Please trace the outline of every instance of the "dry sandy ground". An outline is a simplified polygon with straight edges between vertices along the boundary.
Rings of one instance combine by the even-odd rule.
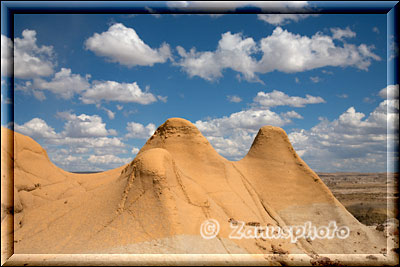
[[[397,207],[393,207],[393,209],[387,209],[388,203],[397,203],[398,199],[398,173],[318,173],[319,176],[330,189],[336,198],[361,222],[366,225],[376,225],[384,223],[389,218],[395,218],[398,216],[397,211]]]
[[[334,195],[359,221],[373,229],[380,231],[388,240],[388,242],[393,242],[398,254],[399,241],[398,226],[399,226],[398,215],[398,173],[354,173],[318,173],[319,176],[330,189]]]
[[[116,169],[96,174],[74,174],[66,172],[52,164],[43,148],[31,138],[15,133],[13,142],[6,142],[13,132],[2,128],[2,190],[14,192],[14,200],[2,196],[2,242],[9,241],[2,249],[2,263],[13,250],[14,254],[6,264],[21,264],[27,261],[42,264],[70,261],[64,254],[85,254],[84,262],[99,263],[96,254],[122,254],[125,260],[112,262],[131,264],[143,255],[159,264],[178,263],[189,263],[194,261],[215,262],[222,264],[245,263],[270,265],[305,264],[311,265],[326,264],[343,264],[394,265],[399,259],[381,232],[360,223],[335,197],[316,173],[312,171],[293,149],[285,132],[280,128],[269,126],[261,128],[248,153],[242,160],[235,162],[228,161],[217,153],[207,140],[192,123],[183,119],[174,118],[166,121],[146,143],[131,163]],[[252,232],[257,226],[282,227],[304,225],[308,222],[317,227],[328,226],[331,221],[335,221],[338,227],[347,226],[351,231],[346,239],[337,238],[325,239],[300,238],[295,244],[286,238],[253,238],[231,239],[232,227],[243,221]],[[209,218],[219,222],[220,230],[214,239],[205,239],[200,236],[201,225]],[[14,164],[14,173],[6,170]],[[50,257],[41,254],[59,254]],[[163,258],[157,258],[157,254],[164,254]]]

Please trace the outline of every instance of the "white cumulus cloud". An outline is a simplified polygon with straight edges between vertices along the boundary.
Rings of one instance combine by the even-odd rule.
[[[156,129],[156,127],[153,123],[149,123],[149,124],[145,126],[142,124],[135,122],[128,122],[126,128],[128,132],[125,137],[128,138],[133,138],[146,139],[152,136],[154,133]]]
[[[349,27],[344,28],[346,29],[336,28],[332,28],[330,29],[333,35],[332,38],[334,39],[343,40],[345,38],[351,38],[356,37],[356,33],[352,31]]]
[[[45,148],[49,155],[50,159],[60,167],[70,171],[84,171],[105,170],[115,168],[131,160],[127,158],[121,158],[119,154],[127,154],[126,146],[119,137],[108,137],[116,134],[115,130],[108,130],[105,124],[98,115],[90,115],[82,114],[78,115],[67,112],[59,112],[58,117],[66,120],[63,131],[57,132],[41,118],[35,118],[21,125],[15,123],[15,131],[31,137],[40,143]],[[90,156],[94,156],[90,160]]]
[[[166,96],[157,95],[157,100],[158,98],[161,102],[166,103],[168,99],[168,97]]]
[[[178,45],[177,50],[180,57],[174,64],[180,66],[190,77],[197,76],[210,81],[214,81],[223,76],[223,70],[227,69],[231,69],[239,73],[248,81],[260,81],[257,74],[278,71],[289,73],[301,72],[318,68],[331,66],[336,67],[354,67],[363,70],[367,70],[373,60],[382,60],[379,56],[373,53],[374,46],[369,46],[365,44],[356,45],[345,42],[343,38],[353,36],[353,32],[347,28],[343,29],[335,28],[332,36],[318,32],[310,37],[292,33],[277,26],[271,34],[257,42],[250,37],[245,38],[242,34],[229,32],[223,33],[215,51],[196,51],[195,47],[187,51],[182,47]],[[339,38],[343,41],[336,45],[334,40]],[[261,59],[257,59],[258,54],[262,54]]]
[[[232,132],[231,136],[211,136],[213,135],[206,136],[216,151],[220,154],[231,159],[236,160],[240,160],[246,154],[252,143],[256,135],[256,132],[251,132],[241,129],[239,129]]]
[[[255,110],[251,109],[233,113],[231,115],[209,120],[204,121],[198,120],[195,124],[199,129],[200,131],[206,135],[208,134],[227,135],[232,131],[236,129],[244,129],[249,130],[256,131],[260,128],[265,125],[271,125],[282,126],[289,122],[284,119],[274,112],[269,110]]]
[[[258,92],[256,97],[254,98],[254,102],[257,103],[263,107],[285,106],[302,107],[308,104],[312,104],[325,103],[324,99],[320,97],[312,96],[307,94],[305,98],[300,97],[296,96],[290,96],[280,91],[274,90],[269,93],[262,92]]]
[[[36,31],[27,29],[22,32],[22,38],[18,38],[18,37],[14,39],[14,77],[21,78],[25,79],[51,75],[54,71],[55,62],[54,61],[54,54],[53,47],[44,45],[39,47],[36,43],[37,40],[36,35]]]
[[[398,146],[398,141],[399,103],[397,99],[392,100],[384,100],[368,115],[356,111],[355,107],[350,107],[336,119],[330,121],[322,117],[320,122],[309,130],[296,130],[288,135],[295,149],[302,152],[303,157],[308,164],[313,168],[319,171],[356,171],[362,169],[365,171],[377,171],[375,170],[385,171],[387,163],[392,164],[398,160],[398,151],[394,148]],[[394,151],[389,154],[388,151]]]
[[[124,164],[125,164],[131,161],[133,159],[129,158],[121,158],[117,156],[113,155],[90,155],[88,159],[89,162],[95,164],[107,164],[107,165],[111,163]]]
[[[222,34],[216,51],[196,52],[195,48],[191,48],[190,52],[186,52],[184,48],[179,46],[177,48],[179,54],[182,58],[176,64],[182,67],[182,69],[188,73],[190,77],[197,76],[210,81],[222,77],[222,71],[226,68],[230,68],[240,73],[248,80],[256,80],[255,72],[256,62],[250,55],[255,52],[256,52],[257,48],[255,41],[251,38],[245,38],[240,34],[233,34],[230,32]]]
[[[281,113],[281,116],[284,118],[291,119],[289,118],[303,119],[303,117],[301,115],[294,111],[289,111],[285,113]]]
[[[139,148],[135,147],[133,147],[131,151],[132,154],[136,154],[141,150]]]
[[[69,137],[104,137],[110,135],[115,135],[116,131],[112,129],[107,131],[106,124],[102,122],[102,118],[97,115],[90,115],[82,114],[78,115],[67,112],[59,112],[57,115],[61,118],[67,120],[64,126],[64,130],[62,134]]]
[[[83,92],[80,98],[84,104],[92,104],[99,103],[104,100],[107,101],[115,101],[129,103],[127,102],[137,103],[145,105],[152,103],[157,101],[157,98],[151,93],[144,91],[143,92],[136,82],[130,83],[120,83],[113,81],[95,81],[90,89]]]
[[[273,25],[283,25],[287,24],[291,22],[298,22],[298,21],[306,18],[312,16],[316,16],[318,15],[306,14],[258,14],[257,16],[259,20],[261,20]]]
[[[11,58],[13,46],[13,43],[10,38],[6,37],[5,35],[1,35],[1,76],[8,76],[12,74],[12,68],[11,62],[12,64]]]
[[[15,123],[14,128],[17,132],[27,135],[35,139],[52,139],[57,138],[60,136],[54,130],[54,128],[50,127],[45,121],[39,118],[33,118],[33,119],[27,122],[22,125]]]
[[[108,30],[100,34],[96,33],[85,41],[85,45],[86,49],[93,51],[96,55],[105,57],[112,62],[116,62],[129,67],[140,65],[141,66],[151,66],[157,63],[165,63],[171,56],[169,45],[164,42],[159,49],[154,49],[149,46],[141,39],[133,28],[129,28],[120,23],[113,24],[115,25],[110,26]]]
[[[84,91],[90,88],[90,84],[88,81],[89,75],[86,75],[86,77],[82,77],[81,75],[77,74],[72,74],[70,69],[66,68],[62,68],[59,72],[55,73],[54,77],[49,81],[39,78],[34,79],[32,87],[39,90],[47,90],[65,99],[71,99],[75,94],[79,94]]]
[[[103,108],[103,110],[105,110],[107,114],[107,115],[109,118],[110,119],[114,119],[115,117],[115,112],[112,111],[106,108]]]
[[[294,34],[282,29],[281,27],[277,27],[270,36],[263,38],[260,42],[260,46],[263,53],[263,57],[258,63],[258,72],[265,73],[276,70],[288,73],[300,72],[317,68],[332,66],[338,66],[342,67],[351,66],[363,70],[367,70],[371,63],[371,59],[380,60],[378,56],[372,53],[372,48],[362,44],[358,46],[352,44],[344,43],[342,47],[334,44],[333,37],[317,33],[311,37]]]
[[[48,81],[41,78],[36,78],[31,81],[20,82],[16,84],[15,89],[32,93],[34,97],[41,101],[47,98],[43,92],[49,91],[64,99],[70,99],[77,95],[84,104],[93,104],[100,105],[102,101],[112,101],[128,103],[138,103],[144,105],[150,104],[157,101],[157,99],[163,102],[167,102],[168,96],[156,96],[149,92],[149,86],[144,90],[141,89],[136,82],[130,83],[121,83],[114,81],[89,81],[91,75],[87,74],[84,77],[79,74],[73,74],[70,68],[62,68]],[[115,113],[108,109],[101,108],[106,111],[109,118],[112,119],[115,117]],[[122,105],[118,107],[122,109]]]
[[[385,99],[399,99],[399,85],[397,84],[395,85],[389,85],[381,90],[379,93],[379,96]]]
[[[228,95],[227,97],[228,101],[232,102],[237,103],[241,102],[242,100],[239,96],[233,95]]]

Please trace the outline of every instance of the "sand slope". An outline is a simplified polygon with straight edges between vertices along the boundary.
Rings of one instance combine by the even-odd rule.
[[[161,125],[130,164],[103,173],[93,174],[74,174],[63,171],[51,163],[45,151],[31,138],[15,133],[14,175],[15,195],[15,215],[14,244],[16,253],[235,253],[273,253],[283,255],[287,253],[305,253],[311,256],[317,254],[346,253],[367,254],[378,253],[386,244],[383,238],[357,221],[336,199],[321,180],[294,151],[285,132],[280,128],[268,126],[261,128],[247,156],[238,162],[231,162],[220,156],[195,126],[185,119],[172,118]],[[330,221],[336,221],[338,226],[343,225],[350,227],[350,236],[345,239],[317,239],[292,243],[287,239],[229,239],[231,231],[230,221],[242,221],[251,225],[278,226],[303,225],[308,221],[317,226],[328,226]],[[211,218],[220,222],[220,232],[216,238],[209,240],[202,239],[199,232],[202,222]],[[2,209],[8,205],[2,198]],[[2,128],[2,136],[10,131]],[[2,217],[2,223],[12,214]],[[11,155],[5,147],[4,154]]]

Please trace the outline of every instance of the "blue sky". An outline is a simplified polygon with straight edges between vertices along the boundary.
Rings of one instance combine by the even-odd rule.
[[[198,127],[220,154],[231,160],[239,160],[246,154],[258,129],[264,125],[275,125],[284,129],[301,157],[316,171],[351,171],[374,172],[386,170],[386,162],[398,159],[397,153],[387,154],[387,138],[397,141],[397,137],[387,134],[387,117],[390,125],[398,120],[398,85],[387,81],[387,60],[395,60],[395,54],[391,53],[387,57],[387,14],[259,14],[190,15],[156,14],[17,14],[14,18],[14,42],[2,34],[2,70],[4,45],[14,45],[14,126],[16,131],[30,136],[46,148],[52,161],[57,165],[69,171],[89,171],[110,169],[131,161],[156,128],[170,117],[180,117],[190,120]],[[9,105],[7,85],[7,74],[2,75],[2,105]]]

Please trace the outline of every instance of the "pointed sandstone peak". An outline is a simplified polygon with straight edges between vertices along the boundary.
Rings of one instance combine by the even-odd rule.
[[[167,138],[171,136],[177,136],[181,134],[190,135],[196,135],[200,134],[201,135],[200,131],[189,121],[185,119],[179,118],[170,118],[164,123],[160,126],[158,128],[154,134],[154,136],[158,136]]]
[[[140,150],[139,154],[153,148],[161,148],[165,149],[177,158],[177,162],[190,162],[191,165],[199,161],[204,163],[207,162],[219,161],[221,160],[226,161],[226,159],[219,155],[209,142],[197,128],[194,124],[187,120],[179,118],[170,118],[157,129],[153,135]]]
[[[174,144],[187,145],[191,146],[195,144],[203,146],[206,145],[213,149],[206,138],[204,137],[194,124],[189,121],[185,119],[179,118],[171,118],[166,120],[163,124],[159,126],[153,135],[146,143],[144,147],[146,151],[148,148],[161,147],[165,148],[165,146],[173,145]]]
[[[269,160],[283,160],[288,157],[293,158],[293,157],[298,158],[298,157],[292,146],[286,133],[282,128],[273,126],[263,126],[259,131],[256,137],[253,142],[251,147],[246,157],[261,158]]]

